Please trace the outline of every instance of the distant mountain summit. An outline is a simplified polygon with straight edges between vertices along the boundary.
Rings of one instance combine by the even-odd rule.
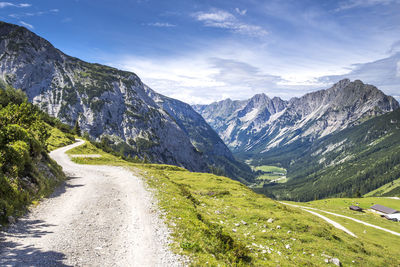
[[[97,64],[91,64],[69,56],[56,49],[47,41],[23,27],[6,23],[0,21],[0,78],[9,84],[26,92],[29,100],[51,115],[57,117],[62,121],[71,125],[78,121],[82,130],[88,132],[91,137],[98,139],[105,138],[126,154],[137,155],[142,158],[147,157],[153,162],[178,165],[194,171],[209,171],[210,167],[222,169],[226,174],[239,179],[239,175],[252,176],[248,166],[240,166],[242,172],[232,172],[233,166],[237,164],[229,150],[222,141],[199,115],[189,127],[188,119],[197,115],[190,106],[176,100],[170,99],[156,93],[145,86],[136,74]],[[197,126],[202,135],[194,135]],[[179,116],[178,111],[189,116]],[[160,103],[159,99],[164,99],[164,103]]]
[[[276,97],[272,99],[263,94],[256,95],[250,99],[242,101],[233,101],[229,99],[207,105],[195,105],[194,107],[219,134],[229,147],[235,152],[253,152],[257,153],[264,152],[276,147],[283,147],[297,141],[311,141],[342,130],[374,116],[380,115],[399,108],[399,104],[392,96],[387,96],[373,85],[364,84],[360,79],[352,82],[348,79],[343,79],[328,89],[309,93],[299,98],[292,98],[288,102]]]

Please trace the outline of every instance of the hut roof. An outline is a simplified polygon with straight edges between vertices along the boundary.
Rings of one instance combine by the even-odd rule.
[[[386,207],[382,205],[376,204],[371,207],[371,209],[387,214],[391,214],[398,213],[398,211],[388,207]]]

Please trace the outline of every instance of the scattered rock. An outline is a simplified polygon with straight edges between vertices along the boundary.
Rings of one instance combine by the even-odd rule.
[[[247,225],[247,222],[246,222],[242,220],[241,222],[243,225]]]
[[[275,228],[277,229],[281,229],[281,226],[279,225]]]
[[[274,221],[274,219],[272,218],[270,218],[266,221],[269,223],[273,223]]]
[[[290,229],[288,232],[287,230],[287,234],[290,234],[291,233]]]
[[[237,227],[239,227],[241,225],[238,223],[233,224]]]
[[[232,231],[236,233],[237,231],[237,229],[232,229]]]
[[[332,258],[333,257],[326,254],[325,253],[324,251],[321,255],[321,257],[325,257],[329,259],[330,259]]]
[[[339,259],[337,258],[333,258],[328,261],[330,262],[337,266],[341,266],[342,265]]]
[[[16,219],[12,216],[8,216],[7,218],[9,223],[12,224],[16,223]]]
[[[290,249],[290,247],[291,249],[290,244],[286,244],[285,247],[286,249]]]

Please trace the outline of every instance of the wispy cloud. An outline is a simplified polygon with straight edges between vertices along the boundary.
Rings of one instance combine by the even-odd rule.
[[[29,12],[17,13],[9,14],[9,17],[15,18],[20,19],[18,18],[29,17],[40,16],[50,14],[55,14],[59,12],[59,9],[52,9],[47,11]]]
[[[391,46],[388,52],[388,54],[392,54],[399,53],[400,51],[400,40],[399,40],[395,42],[391,45]]]
[[[177,25],[166,22],[157,22],[153,23],[148,23],[144,25],[155,27],[165,27],[169,28],[172,27],[176,27]]]
[[[394,96],[400,101],[399,91],[400,77],[400,52],[399,52],[386,58],[375,61],[362,64],[353,64],[351,71],[343,75],[336,75],[326,76],[318,78],[319,81],[326,84],[330,84],[344,78],[349,78],[353,80],[358,79],[362,80],[363,82],[372,84],[376,86],[387,94]]]
[[[374,6],[379,5],[399,4],[400,4],[400,0],[348,0],[339,3],[339,7],[334,11],[341,11],[356,8],[361,8]]]
[[[71,17],[67,17],[61,20],[62,23],[67,23],[72,21],[72,18]]]
[[[34,26],[30,24],[23,21],[19,21],[20,24],[30,29],[34,29]]]
[[[238,8],[235,8],[235,10],[238,14],[244,16],[242,15],[246,15],[247,11],[247,9],[244,9],[242,10]]]
[[[8,2],[0,2],[0,8],[11,7],[15,7],[24,8],[29,7],[32,5],[27,3],[16,4]]]
[[[227,29],[237,33],[255,37],[262,37],[267,35],[269,33],[265,29],[260,26],[256,25],[248,24],[241,21],[231,13],[223,10],[213,10],[209,12],[198,12],[192,15],[197,21],[203,22],[206,27],[210,27]],[[238,9],[239,13],[240,12],[244,14],[247,12],[242,11]]]

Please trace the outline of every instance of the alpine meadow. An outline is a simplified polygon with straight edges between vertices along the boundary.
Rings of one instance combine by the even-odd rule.
[[[88,1],[12,0],[0,3],[0,266],[400,266],[400,23],[400,2],[396,0],[286,1],[204,0]]]

